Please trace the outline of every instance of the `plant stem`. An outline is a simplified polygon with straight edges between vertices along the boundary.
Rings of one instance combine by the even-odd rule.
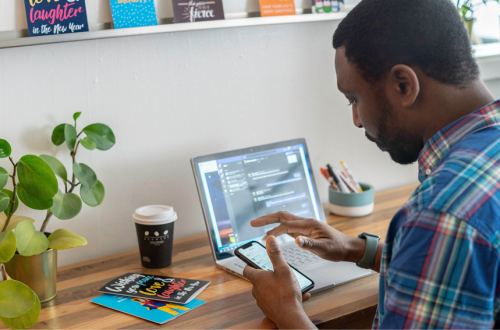
[[[49,211],[47,214],[47,215],[44,221],[40,230],[40,232],[44,233],[48,224],[49,221],[53,214],[53,213]]]
[[[17,186],[15,178],[16,176],[17,168],[17,164],[13,162],[12,157],[9,157],[10,160],[14,167],[13,173],[11,177],[12,177],[13,187],[13,193],[11,203],[11,207],[10,212],[6,220],[3,228],[1,232],[7,231],[6,230],[15,210],[15,202],[17,195]]]
[[[11,280],[11,278],[7,273],[5,269],[5,267],[3,263],[1,264],[0,265],[1,270],[2,268],[2,272],[4,275],[6,280]]]
[[[75,164],[75,159],[80,142],[81,141],[78,141],[75,147],[74,151],[71,152],[72,159],[72,163]],[[73,172],[71,184],[71,189],[70,187],[69,193],[73,192],[74,188],[77,186],[76,182],[76,178],[74,174]]]

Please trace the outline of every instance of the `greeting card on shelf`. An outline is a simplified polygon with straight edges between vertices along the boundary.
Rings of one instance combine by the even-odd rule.
[[[158,25],[154,0],[141,0],[137,1],[123,0],[110,0],[114,26],[115,29],[146,26],[151,26]]]
[[[61,0],[57,1],[45,0],[24,0],[29,33],[30,37],[37,36],[61,34],[81,32],[85,32],[89,31],[85,2],[85,0]]]
[[[222,0],[172,0],[173,7],[174,11],[174,23],[193,22],[215,20],[220,20],[225,18],[223,9]]]
[[[273,16],[292,15],[296,15],[295,9],[294,0],[259,0],[260,8],[262,17]]]

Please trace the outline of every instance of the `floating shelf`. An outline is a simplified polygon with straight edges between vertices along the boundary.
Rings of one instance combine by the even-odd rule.
[[[0,49],[7,48],[31,46],[89,40],[113,38],[154,34],[178,32],[228,28],[285,24],[315,22],[341,20],[347,15],[348,11],[325,14],[303,14],[286,16],[264,17],[236,18],[231,18],[222,20],[188,23],[173,23],[154,26],[120,29],[115,29],[105,28],[88,32],[45,36],[33,37],[16,37],[12,38],[13,35],[21,35],[27,32],[10,32],[10,36],[2,38],[0,35]]]

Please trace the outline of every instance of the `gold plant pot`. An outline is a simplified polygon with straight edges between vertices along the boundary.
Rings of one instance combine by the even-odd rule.
[[[12,279],[19,281],[27,285],[36,293],[39,298],[41,303],[46,302],[54,298],[57,293],[56,289],[57,277],[57,250],[50,249],[41,254],[28,257],[26,257],[16,254],[5,266],[7,273]]]

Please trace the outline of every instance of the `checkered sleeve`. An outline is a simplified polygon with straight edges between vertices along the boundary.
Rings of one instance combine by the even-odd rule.
[[[379,307],[379,321],[374,323],[381,329],[436,328],[478,328],[482,329],[491,328],[495,315],[498,310],[498,302],[494,299],[497,288],[499,269],[499,257],[497,252],[489,241],[467,223],[449,214],[439,213],[429,210],[425,210],[414,214],[399,230],[392,244],[392,259],[385,271],[384,305]]]

